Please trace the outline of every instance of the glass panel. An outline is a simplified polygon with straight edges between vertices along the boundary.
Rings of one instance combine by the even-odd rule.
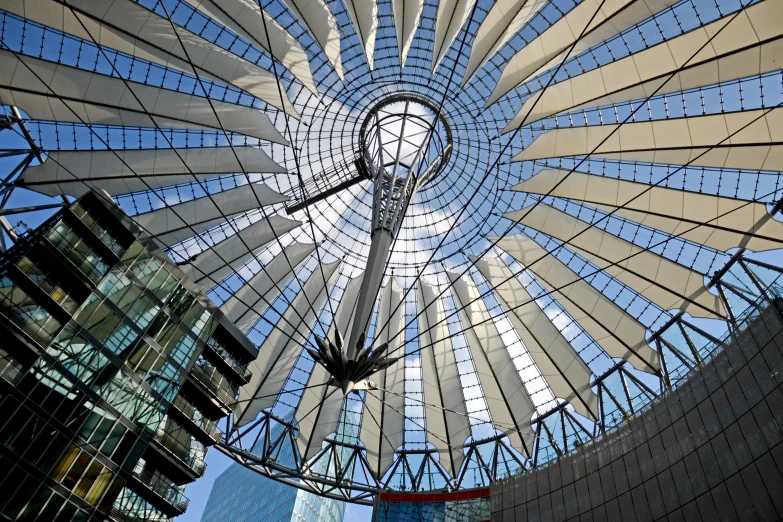
[[[180,329],[167,341],[164,347],[164,351],[176,362],[183,368],[188,368],[191,364],[198,353],[196,341],[189,336],[185,335]]]
[[[104,468],[99,462],[93,461],[89,466],[84,474],[74,489],[75,494],[85,499],[85,497],[99,475]]]
[[[59,285],[60,279],[54,274],[47,270],[44,270],[26,256],[20,259],[16,264],[21,271],[26,274],[28,278],[38,286],[69,313],[73,313],[78,306],[77,300]]]
[[[169,307],[177,316],[182,317],[183,315],[188,309],[195,298],[183,287],[178,285],[172,294],[171,299],[166,303]]]
[[[163,411],[165,407],[161,402],[153,397],[128,376],[122,373],[114,374],[110,381],[96,390],[100,396],[115,408],[119,413],[132,421],[145,430],[152,431],[159,425],[163,417]]]
[[[119,256],[124,252],[124,249],[102,224],[83,207],[76,201],[71,207],[71,211],[92,231],[93,231],[98,238],[116,254]]]
[[[232,407],[236,401],[238,396],[238,387],[232,383],[208,360],[200,355],[190,373],[211,391],[222,401],[227,405]]]
[[[139,334],[128,325],[124,324],[115,316],[110,316],[111,317],[99,327],[90,330],[94,337],[113,353],[119,357],[123,357],[125,351],[137,341]]]
[[[155,435],[155,439],[159,441],[162,445],[193,469],[200,473],[204,470],[205,466],[204,461],[206,454],[206,447],[198,441],[185,429],[178,423],[169,417],[166,417],[159,427]]]
[[[110,362],[108,358],[100,353],[99,349],[78,334],[73,326],[67,325],[47,350],[47,353],[54,357],[69,371],[80,380],[89,385],[93,384],[93,380],[109,366]]]
[[[111,509],[113,515],[120,520],[159,522],[169,522],[170,518],[165,515],[136,494],[135,492],[127,488],[123,488]]]
[[[88,493],[84,498],[89,504],[96,505],[100,500],[111,480],[114,474],[108,468],[103,468],[95,480],[92,487]]]
[[[45,346],[49,344],[56,333],[62,327],[61,323],[54,318],[12,280],[4,274],[0,279],[0,309],[4,315],[41,345]]]
[[[149,282],[148,287],[161,301],[165,302],[178,283],[177,279],[164,268],[163,268],[158,271],[153,279]]]
[[[219,440],[222,433],[219,429],[218,426],[219,419],[214,421],[205,416],[202,412],[181,395],[178,395],[173,402],[173,406],[175,407],[189,418],[205,432],[217,440]]]
[[[236,360],[232,354],[221,344],[214,338],[210,337],[207,341],[207,345],[211,347],[213,351],[217,354],[241,375],[244,375],[249,363],[243,364]]]
[[[146,250],[140,242],[135,241],[131,245],[121,257],[120,261],[129,266],[130,266],[152,256]]]
[[[60,221],[45,233],[46,238],[82,272],[86,276],[96,284],[109,269],[109,265],[90,247],[64,222]]]
[[[199,339],[203,341],[213,334],[217,326],[217,322],[210,312],[205,311],[192,327],[194,332],[199,336]]]
[[[133,471],[133,475],[137,478],[150,489],[158,495],[174,505],[180,504],[184,498],[185,485],[178,485],[158,470],[150,467],[144,459],[140,459]]]
[[[16,385],[22,377],[24,370],[23,365],[1,347],[0,349],[0,376],[12,385]]]

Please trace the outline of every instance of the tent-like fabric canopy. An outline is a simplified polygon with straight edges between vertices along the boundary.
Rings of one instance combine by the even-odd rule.
[[[783,247],[783,107],[783,1],[651,0],[596,1],[499,0],[492,4],[466,0],[327,1],[323,0],[0,0],[4,29],[0,34],[0,100],[5,112],[2,157],[24,159],[1,176],[3,244],[16,236],[7,214],[34,222],[42,212],[94,189],[117,202],[260,349],[247,384],[238,391],[223,450],[260,472],[279,478],[309,477],[305,487],[362,501],[377,489],[435,489],[477,486],[540,464],[600,434],[672,384],[673,377],[699,363],[704,345],[716,342],[747,305],[775,286],[776,251]],[[364,331],[365,363],[373,354],[388,359],[347,395],[334,375],[313,357],[319,338],[334,343]],[[256,438],[262,422],[287,424],[298,453],[296,469],[267,466],[270,454],[248,460],[242,437]],[[37,202],[28,209],[18,202],[23,193]],[[400,210],[381,199],[388,196],[404,202]],[[389,235],[381,248],[375,234]]]

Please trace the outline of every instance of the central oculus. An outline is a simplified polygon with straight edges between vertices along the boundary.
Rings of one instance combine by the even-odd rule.
[[[343,344],[342,334],[335,324],[335,340],[318,339],[318,351],[310,350],[310,355],[332,375],[331,384],[339,387],[345,392],[376,387],[367,377],[398,360],[391,354],[386,354],[386,345],[365,348],[365,333],[384,275],[393,241],[397,235],[412,197],[421,187],[435,179],[443,167],[448,163],[452,149],[451,129],[441,109],[415,92],[387,96],[376,103],[369,111],[360,128],[358,161],[364,163],[360,167],[373,180],[373,193],[371,229],[371,245],[350,330],[347,345]]]
[[[452,147],[451,129],[441,110],[426,98],[416,94],[410,93],[389,96],[376,103],[367,114],[360,129],[359,144],[362,158],[373,175],[383,170],[386,175],[397,180],[414,182],[416,187],[420,187],[434,179],[449,159]]]

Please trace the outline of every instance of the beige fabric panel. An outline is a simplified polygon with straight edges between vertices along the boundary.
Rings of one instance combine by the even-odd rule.
[[[585,155],[596,149],[592,156],[613,159],[704,167],[783,171],[783,108],[776,108],[711,115],[613,125],[555,129],[539,136],[530,146],[512,159],[520,161],[558,157]]]
[[[465,402],[452,345],[441,299],[437,297],[437,289],[420,280],[417,295],[418,310],[421,314],[419,318],[419,342],[422,349],[420,353],[424,394],[427,437],[427,441],[435,446],[438,451],[440,464],[455,478],[458,474],[464,459],[462,448],[470,434],[470,426]]]
[[[324,0],[282,0],[286,6],[307,28],[321,47],[340,78],[344,80],[340,43],[341,36],[337,21]]]
[[[583,279],[569,267],[530,238],[518,234],[505,237],[496,244],[535,274],[545,291],[552,292],[552,296],[558,303],[611,357],[626,360],[637,369],[648,373],[657,374],[660,370],[659,354],[649,346],[646,340],[646,328],[634,318]],[[493,242],[498,238],[487,238]],[[554,290],[564,286],[561,290]]]
[[[219,223],[225,220],[223,216],[232,216],[258,208],[259,204],[263,206],[284,202],[291,198],[278,193],[262,183],[255,183],[241,186],[204,197],[165,207],[134,216],[133,220],[161,243],[168,246],[177,243],[194,235],[189,226],[209,222],[215,222]]]
[[[384,341],[388,343],[387,355],[403,358],[383,371],[383,379],[379,379],[379,385],[388,391],[382,395],[384,406],[382,413],[383,427],[383,440],[379,458],[379,466],[378,475],[382,477],[394,462],[394,451],[404,443],[404,419],[403,414],[405,410],[405,362],[404,355],[405,333],[405,306],[402,300],[404,291],[393,277],[389,284],[389,300],[381,318],[390,324],[380,334]]]
[[[595,175],[558,169],[543,170],[524,182],[515,186],[513,190],[538,194],[544,194],[581,201],[615,215],[685,239],[723,251],[740,246],[756,251],[775,249],[783,247],[783,224],[770,218],[766,204],[745,201],[732,198],[698,193]]]
[[[485,18],[480,25],[473,42],[467,67],[461,84],[463,87],[470,81],[477,71],[487,63],[496,53],[504,45],[546,4],[548,0],[498,0],[493,5]]]
[[[155,236],[154,238],[159,247],[164,249],[173,246],[190,238],[203,233],[227,221],[225,218],[219,217],[191,224],[189,226],[183,227]],[[227,219],[238,217],[240,213],[229,213],[225,215]]]
[[[335,339],[335,327],[339,328],[339,330],[344,339],[355,314],[356,308],[363,272],[362,272],[348,282],[335,312],[335,316],[328,331],[328,338],[330,342],[334,343]]]
[[[120,28],[126,35],[114,39],[116,44],[120,40],[125,40],[124,46],[132,45],[132,38],[139,39],[152,45],[179,59],[178,64],[192,62],[195,67],[222,81],[252,94],[280,110],[286,110],[290,115],[298,116],[287,97],[281,98],[274,74],[171,22],[166,18],[130,0],[107,0],[103,2],[96,2],[92,0],[69,0],[69,5],[109,25]],[[194,75],[191,66],[187,65],[182,71]],[[162,55],[157,59],[164,60]]]
[[[365,395],[360,434],[360,439],[366,450],[366,456],[371,472],[376,479],[380,479],[394,461],[396,448],[402,445],[404,421],[404,406],[396,411],[391,410],[384,399],[385,394],[383,390],[368,390]],[[387,426],[383,419],[385,410],[390,410],[389,418],[394,420],[395,428],[394,433],[387,433]],[[373,380],[382,383],[385,370],[373,376]],[[402,368],[399,373],[404,373],[404,364],[396,364]],[[392,444],[390,435],[395,439]]]
[[[266,219],[262,219],[216,243],[212,248],[206,248],[197,255],[195,260],[180,267],[189,278],[197,283],[204,285],[206,281],[216,284],[249,261],[255,251],[281,235],[300,226],[301,222],[274,215]],[[201,247],[204,242],[198,242]]]
[[[469,17],[476,0],[439,0],[437,15],[435,19],[435,32],[433,46],[433,56],[432,71],[435,71]]]
[[[300,431],[297,440],[301,455],[306,459],[313,457],[321,448],[325,438],[337,430],[344,401],[344,397],[341,390],[332,386],[325,386],[331,377],[325,369],[319,363],[314,363],[314,368],[305,386],[313,388],[304,392],[309,397],[318,398],[318,402],[311,404],[312,400],[305,400],[305,395],[295,413],[295,418],[300,424]],[[332,325],[329,329],[328,336],[330,342],[334,343],[334,335],[335,325],[343,332],[353,316],[362,279],[361,274],[348,282],[336,310]],[[321,406],[311,413],[317,403]],[[308,426],[308,422],[312,424],[308,429],[301,429]],[[320,332],[315,333],[320,336]]]
[[[769,73],[780,69],[778,58],[783,50],[783,41],[778,37],[773,40],[705,62],[694,61],[694,65],[675,75],[668,75],[647,81],[645,76],[645,81],[620,90],[612,91],[606,95],[573,107],[575,109],[583,109],[642,99],[655,95],[669,94],[730,81],[746,77]]]
[[[309,445],[303,455],[305,459],[309,459],[316,455],[320,449],[326,437],[336,432],[338,427],[343,406],[345,402],[342,392],[339,388],[328,386],[321,386],[313,391],[321,390],[323,395],[319,409],[310,415],[317,415],[315,426],[312,432]],[[315,365],[320,368],[318,375],[309,381],[309,385],[324,383],[329,380],[329,376],[325,370],[319,365]],[[302,435],[301,432],[297,441],[301,451],[302,443],[301,439]],[[303,416],[308,414],[309,410],[296,411]]]
[[[380,389],[367,392],[365,396],[365,408],[362,418],[360,438],[365,446],[367,459],[371,470],[377,478],[382,477],[393,463],[395,450],[403,444],[405,403],[405,382],[404,335],[405,307],[402,303],[403,290],[393,277],[386,287],[381,290],[377,324],[379,329],[388,322],[388,326],[376,332],[375,347],[384,342],[390,344],[385,354],[403,358],[388,368],[377,373],[370,379],[376,382]],[[397,337],[398,332],[404,332]]]
[[[458,274],[446,271],[448,276],[453,285],[452,290],[456,306],[461,308],[459,316],[494,424],[507,434],[513,447],[527,456],[530,456],[534,441],[534,434],[531,428],[531,419],[536,409],[529,396],[522,380],[476,286],[471,279],[460,278]]]
[[[475,265],[481,273],[493,287],[500,303],[523,343],[556,397],[567,400],[577,412],[588,418],[598,419],[598,398],[589,386],[592,372],[523,286],[504,263],[498,258],[491,259],[477,259]]]
[[[623,32],[640,22],[644,21],[677,2],[670,0],[657,0],[645,1],[637,0],[627,3],[623,0],[624,7],[613,16],[607,19],[600,25],[586,33],[584,37],[575,44],[573,51],[569,54],[570,45],[527,77],[533,78],[544,72],[556,67],[568,57],[573,57],[584,51],[596,46]]]
[[[392,8],[397,39],[398,52],[400,57],[401,65],[404,66],[413,38],[418,27],[424,4],[424,0],[392,0]]]
[[[302,397],[296,410],[294,418],[299,428],[296,440],[299,453],[302,458],[307,459],[314,454],[310,447],[314,448],[315,453],[321,449],[321,443],[314,444],[313,434],[316,429],[320,416],[324,411],[324,406],[334,411],[335,395],[339,400],[338,404],[342,406],[343,398],[341,390],[331,386],[318,386],[318,384],[325,384],[329,379],[329,375],[323,367],[316,363],[308,381],[308,386],[315,386],[303,391]],[[337,414],[339,420],[339,408]]]
[[[378,8],[376,0],[345,0],[344,4],[365,54],[370,71],[374,68],[374,55],[376,35],[378,27]]]
[[[158,189],[180,184],[184,184],[215,177],[215,174],[182,174],[176,175],[156,176],[152,175],[139,178],[110,178],[98,180],[75,180],[69,183],[63,182],[56,184],[27,185],[27,188],[47,195],[54,196],[65,194],[78,197],[91,188],[95,188],[103,191],[112,196],[141,191]]]
[[[240,427],[254,420],[261,411],[273,406],[295,363],[304,348],[300,346],[305,344],[325,303],[329,292],[336,276],[340,260],[333,263],[322,265],[323,275],[318,267],[313,271],[283,315],[284,320],[278,323],[279,328],[271,331],[264,342],[259,348],[259,357],[248,366],[253,376],[248,384],[240,388],[239,403],[235,413],[236,424]]]
[[[68,194],[77,197],[85,193],[91,187],[98,186],[113,195],[160,188],[220,175],[247,172],[279,173],[286,171],[260,149],[241,145],[232,151],[230,147],[206,147],[200,148],[166,149],[75,151],[54,151],[49,153],[46,161],[38,166],[27,168],[22,176],[23,181],[28,188],[50,195]]]
[[[264,310],[277,298],[281,290],[294,278],[294,273],[302,263],[315,249],[315,244],[294,243],[285,247],[284,252],[278,255],[222,304],[220,308],[241,331],[246,334],[259,319]]]
[[[88,41],[94,41],[98,44],[165,67],[192,74],[192,68],[185,59],[181,59],[130,35],[107,25],[96,19],[73,10],[69,7],[55,0],[5,0],[2,4],[3,9],[9,12],[49,27]],[[204,78],[216,81],[221,81],[211,75],[204,73]]]
[[[191,4],[208,17],[221,24],[250,43],[255,43],[268,52],[296,77],[311,92],[317,94],[317,89],[314,83],[307,55],[299,42],[253,0],[191,0]]]
[[[559,210],[545,205],[539,205],[531,209],[525,208],[516,212],[504,214],[507,218],[540,231],[563,242],[568,241],[568,247],[584,257],[593,264],[665,310],[682,309],[694,316],[712,318],[724,317],[725,312],[719,298],[708,292],[704,285],[704,275],[635,245],[619,237],[604,231]],[[573,236],[589,228],[588,230],[577,237]]]
[[[676,0],[607,0],[602,6],[600,0],[585,0],[549,27],[534,40],[525,46],[510,59],[488,101],[487,107],[516,87],[543,70],[548,69],[547,65],[555,65],[555,60],[562,60],[570,48],[585,30],[584,36],[574,47],[569,56],[573,57],[580,53],[650,17],[676,2]],[[585,29],[592,18],[592,22],[589,28]],[[595,15],[600,6],[601,10]]]
[[[186,121],[167,118],[154,115],[152,119],[140,110],[127,110],[122,108],[105,106],[74,100],[61,100],[50,92],[41,90],[42,94],[23,92],[17,88],[9,89],[0,86],[0,97],[4,104],[18,107],[27,114],[29,118],[35,120],[90,124],[150,128],[193,130],[215,130],[207,126]],[[0,80],[2,80],[5,66],[14,67],[3,55],[4,51],[0,51]],[[30,64],[32,59],[25,56],[25,63]]]
[[[766,0],[747,8],[736,16],[730,15],[644,50],[553,85],[531,96],[502,132],[508,132],[522,125],[526,125],[573,108],[586,108],[641,99],[654,94],[665,94],[719,83],[772,71],[781,68],[778,58],[783,52],[783,24],[770,24],[769,20],[783,20],[783,0]],[[706,44],[714,34],[714,40]]]
[[[783,166],[783,108],[775,108],[661,120],[609,125],[555,129],[541,135],[512,160],[520,161],[568,156],[583,156],[595,150],[594,156],[635,161],[643,161],[699,167],[729,168],[779,171]]]
[[[205,98],[133,82],[125,82],[124,80],[26,56],[20,60],[8,51],[0,50],[0,97],[4,103],[19,107],[33,119],[124,126],[177,128],[221,130],[221,123],[225,130],[277,143],[288,144],[265,114],[253,108],[217,101],[210,102]]]

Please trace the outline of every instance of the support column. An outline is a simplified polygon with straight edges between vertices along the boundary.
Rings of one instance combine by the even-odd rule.
[[[360,334],[364,332],[369,322],[373,307],[382,282],[389,252],[393,239],[391,232],[381,228],[373,235],[366,268],[363,278],[357,303],[356,313],[347,347],[347,358],[351,360],[355,357],[357,350],[356,344]]]

